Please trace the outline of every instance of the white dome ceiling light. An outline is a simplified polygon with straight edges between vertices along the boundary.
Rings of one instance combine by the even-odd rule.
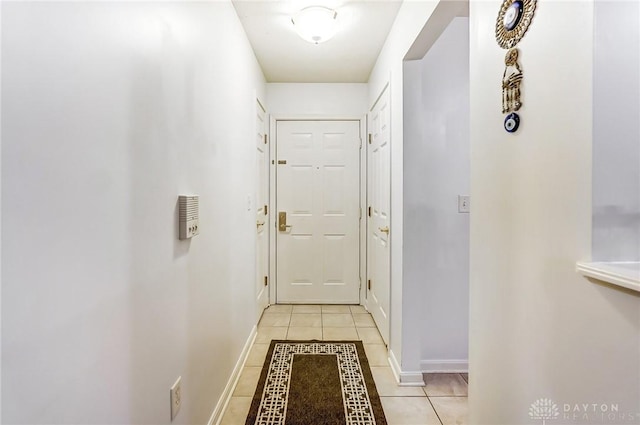
[[[338,29],[337,20],[337,11],[323,6],[310,6],[301,10],[292,18],[292,22],[296,31],[301,38],[311,43],[317,44],[325,42],[334,36]]]

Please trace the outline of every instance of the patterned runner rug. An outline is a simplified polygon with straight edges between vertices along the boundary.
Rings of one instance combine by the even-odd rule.
[[[362,341],[272,341],[266,358],[245,425],[387,425],[386,421],[365,353]]]

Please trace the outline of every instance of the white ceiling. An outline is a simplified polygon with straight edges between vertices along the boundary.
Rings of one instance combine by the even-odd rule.
[[[305,0],[255,1],[233,0],[233,3],[268,82],[340,82],[363,83],[368,81],[369,76],[401,4],[400,0],[359,1],[349,0]],[[336,35],[327,42],[316,45],[304,41],[296,34],[290,17],[300,9],[310,5],[323,5],[337,10],[340,29]]]

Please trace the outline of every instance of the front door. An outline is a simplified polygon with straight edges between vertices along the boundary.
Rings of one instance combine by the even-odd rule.
[[[316,303],[359,304],[359,222],[360,218],[359,179],[360,136],[359,121],[278,121],[276,126],[277,134],[277,181],[276,185],[277,221],[276,257],[277,275],[277,303]]]
[[[389,337],[390,281],[390,118],[389,91],[386,87],[380,97],[370,112],[368,121],[369,125],[368,166],[368,217],[367,234],[368,240],[367,307],[372,315],[384,341],[388,345]]]

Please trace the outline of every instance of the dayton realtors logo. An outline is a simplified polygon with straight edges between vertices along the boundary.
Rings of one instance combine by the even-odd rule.
[[[552,400],[547,398],[542,398],[544,399],[539,399],[532,403],[529,409],[529,416],[533,419],[542,420],[542,424],[545,425],[547,420],[556,419],[560,415],[558,407]]]
[[[548,398],[541,398],[532,403],[529,409],[529,417],[533,420],[542,420],[542,425],[547,425],[547,420],[553,420],[561,418],[565,424],[567,421],[585,423],[589,422],[598,424],[613,423],[640,423],[640,413],[625,412],[620,410],[619,404],[593,403],[578,403],[570,404],[566,403],[562,405],[562,415],[558,406],[554,401]]]
[[[636,413],[621,411],[618,404],[596,403],[578,403],[574,404],[563,404],[563,418],[569,420],[585,422],[592,421],[601,424],[608,422],[621,423],[619,422],[636,423],[640,418],[640,413]]]

